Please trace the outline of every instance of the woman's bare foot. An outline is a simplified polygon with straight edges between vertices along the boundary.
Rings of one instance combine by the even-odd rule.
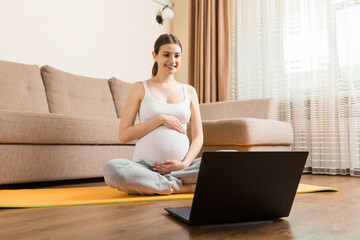
[[[183,184],[182,187],[181,193],[194,193],[195,191],[196,184]]]

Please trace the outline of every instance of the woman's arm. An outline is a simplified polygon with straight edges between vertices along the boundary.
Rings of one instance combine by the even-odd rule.
[[[186,132],[183,128],[181,123],[179,119],[174,116],[170,115],[158,115],[140,124],[134,125],[139,108],[142,100],[145,94],[145,91],[143,87],[142,82],[137,82],[132,85],[128,94],[124,109],[122,115],[120,123],[119,132],[119,139],[121,143],[126,143],[140,138],[162,125],[166,126],[180,132],[185,134]]]
[[[193,87],[189,86],[188,85],[191,101],[191,120],[190,118],[191,133],[192,139],[190,147],[186,156],[182,162],[184,163],[186,169],[193,161],[201,150],[203,143],[203,133],[202,124],[199,106],[198,97],[196,91]]]

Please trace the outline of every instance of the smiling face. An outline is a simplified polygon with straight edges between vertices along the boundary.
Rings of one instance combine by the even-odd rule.
[[[153,52],[153,57],[155,62],[156,61],[158,65],[158,74],[162,74],[169,75],[174,74],[179,68],[181,64],[181,50],[180,46],[174,43],[169,43],[171,44],[166,44],[160,47],[158,55]]]

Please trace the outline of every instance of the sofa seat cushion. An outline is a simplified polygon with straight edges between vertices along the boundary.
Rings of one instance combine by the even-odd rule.
[[[290,123],[266,119],[244,118],[236,118],[238,119],[216,120],[207,120],[203,122],[204,145],[228,145],[245,146],[268,145],[291,145],[293,142],[293,131]]]
[[[102,79],[86,77],[64,72],[49,66],[41,66],[41,73],[44,83],[50,111],[52,113],[57,113],[73,115],[87,116],[110,117],[117,118],[115,107],[107,79]]]
[[[47,113],[49,112],[49,110],[45,93],[45,90],[41,76],[39,67],[35,65],[28,65],[19,63],[4,61],[0,61],[0,109],[30,112]]]
[[[118,132],[120,119],[116,118],[85,117],[81,116],[72,116],[61,114],[55,114],[49,113],[45,114],[39,113],[30,113],[0,110],[0,143],[7,143],[41,144],[120,144],[118,137]]]

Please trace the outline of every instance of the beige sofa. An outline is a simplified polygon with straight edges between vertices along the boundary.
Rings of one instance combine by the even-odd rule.
[[[49,66],[41,67],[5,61],[0,62],[0,184],[5,184],[101,177],[103,167],[108,160],[119,157],[132,159],[135,143],[121,144],[118,139],[118,130],[120,118],[128,90],[131,84],[112,78],[108,80],[80,76],[64,72]],[[209,103],[200,105],[203,122],[204,136],[204,145],[202,151],[224,149],[232,149],[248,151],[263,150],[290,150],[293,139],[291,124],[275,120],[275,107],[272,99],[255,99],[255,100]]]

